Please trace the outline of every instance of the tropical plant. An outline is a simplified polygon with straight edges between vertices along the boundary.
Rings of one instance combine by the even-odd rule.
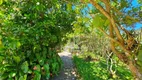
[[[57,75],[62,66],[62,62],[59,56],[56,51],[56,47],[60,47],[61,43],[63,43],[66,38],[66,33],[68,33],[72,31],[72,26],[71,24],[74,19],[75,14],[74,14],[72,9],[69,13],[67,10],[68,8],[66,2],[57,0],[45,0],[47,1],[41,0],[0,0],[0,33],[0,64],[0,79],[5,80],[38,80],[42,79],[43,80],[48,79],[52,76]]]

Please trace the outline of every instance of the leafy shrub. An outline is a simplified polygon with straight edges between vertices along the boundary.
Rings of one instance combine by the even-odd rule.
[[[67,13],[65,8],[66,8],[65,4],[64,4],[60,1],[56,0],[52,1],[53,0],[48,0],[44,1],[40,0],[4,0],[6,1],[1,0],[4,2],[1,4],[0,13],[0,18],[1,16],[0,23],[1,21],[0,26],[0,56],[0,78],[3,80],[41,80],[48,79],[52,76],[57,75],[62,65],[62,62],[56,51],[56,47],[60,47],[60,44],[64,41],[61,39],[65,38],[66,33],[70,32],[72,29],[71,23],[74,18],[74,15],[69,15],[72,13]],[[66,23],[63,22],[66,21]]]
[[[2,79],[13,79],[18,80],[16,79],[24,80],[28,79],[29,80],[29,79],[40,80],[41,78],[45,79],[49,79],[52,73],[52,75],[57,75],[61,67],[61,60],[60,58],[55,51],[56,50],[51,50],[45,47],[43,47],[43,50],[38,50],[40,49],[35,50],[25,49],[28,51],[22,52],[21,52],[20,48],[19,51],[16,53],[7,54],[5,50],[3,51],[8,55],[3,54],[4,57],[1,58],[4,59],[0,62],[2,62],[1,69],[0,69],[2,73]],[[33,52],[30,52],[31,51]]]

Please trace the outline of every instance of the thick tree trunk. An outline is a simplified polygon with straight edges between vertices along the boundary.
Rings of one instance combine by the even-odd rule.
[[[142,73],[139,72],[141,71],[137,68],[138,67],[134,65],[133,61],[130,60],[128,63],[128,65],[127,65],[130,70],[135,78],[135,80],[142,80]]]
[[[126,65],[129,69],[134,77],[135,80],[142,80],[142,74],[139,69],[135,62],[134,61],[134,60],[127,59],[129,58],[123,53],[116,52],[115,48],[113,46],[111,47],[113,51],[114,53],[115,51],[115,53],[121,62],[122,61],[125,65],[126,63]]]

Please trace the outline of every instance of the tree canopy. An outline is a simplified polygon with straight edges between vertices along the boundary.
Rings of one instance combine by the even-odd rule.
[[[83,34],[91,34],[96,33],[95,35],[103,36],[108,37],[109,41],[109,46],[112,51],[122,62],[126,64],[132,73],[135,77],[135,79],[142,79],[142,65],[141,54],[140,50],[142,46],[136,39],[133,33],[126,28],[133,27],[137,26],[136,23],[141,23],[142,19],[142,1],[138,0],[138,5],[134,7],[133,0],[0,0],[0,64],[0,75],[2,79],[10,79],[21,80],[32,79],[36,80],[45,79],[49,79],[53,75],[57,75],[62,65],[62,62],[60,58],[57,53],[57,49],[66,42],[68,34],[72,33],[73,31],[75,36]],[[91,37],[90,39],[94,40]],[[100,38],[95,38],[98,39]]]
[[[37,80],[44,79],[48,79],[53,75],[57,75],[62,65],[62,62],[60,58],[57,53],[57,50],[66,39],[66,34],[72,32],[72,27],[71,23],[75,20],[75,15],[73,10],[68,11],[67,3],[63,1],[55,0],[45,0],[47,1],[39,0],[0,0],[0,33],[0,43],[1,47],[0,54],[0,63],[1,61],[0,68],[0,75],[2,79],[6,79],[23,80],[32,79]]]

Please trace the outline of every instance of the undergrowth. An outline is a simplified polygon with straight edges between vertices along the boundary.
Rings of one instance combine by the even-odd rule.
[[[133,78],[129,70],[124,67],[124,63],[123,65],[121,62],[115,67],[114,66],[113,69],[115,68],[116,71],[115,75],[111,75],[109,71],[107,69],[107,64],[105,59],[101,57],[95,56],[94,54],[90,53],[87,54],[80,55],[78,56],[74,56],[73,59],[75,65],[79,76],[79,80],[133,80]],[[91,56],[92,60],[91,58],[89,62],[87,59],[88,57],[86,56]]]

